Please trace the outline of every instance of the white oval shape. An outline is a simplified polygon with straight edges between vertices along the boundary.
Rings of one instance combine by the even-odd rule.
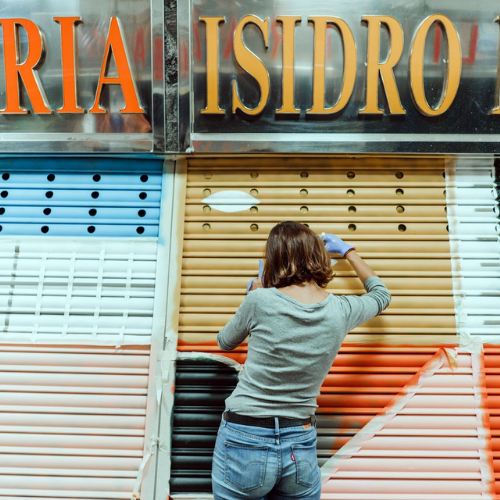
[[[247,193],[242,191],[232,190],[227,190],[215,193],[202,200],[202,203],[208,204],[211,208],[228,213],[243,211],[248,209],[260,203],[258,199]]]

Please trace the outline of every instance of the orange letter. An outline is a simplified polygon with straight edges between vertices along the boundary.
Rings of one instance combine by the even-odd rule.
[[[21,93],[20,84],[23,83],[32,105],[35,114],[48,114],[52,113],[36,70],[42,64],[44,57],[44,43],[42,34],[36,24],[30,20],[17,18],[18,19],[0,19],[3,29],[4,58],[6,90],[6,108],[0,112],[6,114],[25,114],[29,112],[21,106]],[[19,46],[18,31],[20,25],[26,30],[28,43],[28,54],[26,60],[21,63]]]
[[[366,90],[366,104],[364,108],[359,111],[359,114],[383,114],[383,110],[378,107],[378,81],[379,74],[387,100],[390,114],[395,114],[399,115],[407,113],[401,105],[399,94],[395,80],[393,69],[399,60],[402,54],[404,41],[402,28],[400,24],[395,18],[387,16],[364,16],[362,20],[368,23],[367,75]],[[385,25],[389,31],[390,37],[390,47],[388,56],[385,62],[380,63],[380,32],[381,24]]]
[[[207,107],[200,112],[203,114],[224,114],[225,112],[219,106],[219,55],[219,43],[218,30],[219,24],[225,22],[224,17],[200,17],[200,20],[206,24],[206,59],[207,69],[206,74],[207,96]]]
[[[246,114],[251,115],[256,115],[262,112],[267,103],[270,89],[270,78],[264,63],[252,52],[248,49],[243,40],[243,30],[246,25],[253,22],[259,29],[263,35],[265,49],[268,45],[269,17],[263,20],[253,15],[247,15],[241,19],[237,26],[234,36],[234,52],[235,58],[241,68],[253,77],[257,82],[261,90],[261,98],[259,104],[254,108],[247,108],[241,101],[238,95],[236,80],[232,81],[233,95],[232,110],[233,114],[239,109]]]
[[[129,63],[121,32],[119,21],[116,17],[112,16],[102,65],[94,104],[89,113],[104,113],[107,111],[100,106],[100,100],[103,84],[117,84],[121,86],[125,101],[125,108],[119,111],[122,113],[144,113],[144,110],[139,103],[136,89]],[[118,77],[114,77],[104,76],[107,72],[111,55],[111,51],[115,60],[117,69]]]
[[[425,19],[418,29],[414,37],[411,48],[409,65],[410,83],[411,94],[415,105],[420,112],[426,116],[437,116],[442,114],[449,109],[457,93],[460,81],[462,64],[462,59],[460,42],[457,30],[449,18],[443,15],[432,15]],[[445,78],[445,83],[440,100],[435,108],[430,107],[426,99],[423,80],[425,43],[429,29],[434,22],[438,22],[444,30],[445,36],[447,40],[448,50],[447,72]]]
[[[75,32],[75,27],[79,24],[83,22],[80,17],[54,17],[53,20],[61,25],[62,74],[63,78],[63,107],[58,109],[58,113],[83,113],[83,109],[78,106],[77,101],[76,55]]]

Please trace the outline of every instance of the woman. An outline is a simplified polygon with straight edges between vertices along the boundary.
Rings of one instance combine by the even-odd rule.
[[[304,499],[319,500],[321,491],[320,471],[317,463],[315,419],[316,398],[344,338],[349,331],[383,311],[390,303],[390,294],[379,278],[357,254],[354,248],[332,234],[326,235],[323,241],[305,225],[294,222],[283,222],[272,228],[267,242],[263,277],[252,284],[251,290],[233,317],[217,336],[218,346],[225,351],[234,349],[249,336],[247,359],[235,390],[227,400],[214,452],[212,479],[215,500],[264,499],[269,500]],[[329,253],[339,253],[346,258],[367,290],[364,296],[336,296],[323,290],[333,277]]]

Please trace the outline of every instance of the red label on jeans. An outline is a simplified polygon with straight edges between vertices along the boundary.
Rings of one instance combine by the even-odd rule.
[[[295,461],[295,457],[293,453],[292,452],[291,457],[292,461]]]

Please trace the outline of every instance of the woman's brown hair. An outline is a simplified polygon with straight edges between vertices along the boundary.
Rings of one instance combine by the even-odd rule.
[[[315,281],[323,289],[333,278],[330,257],[321,239],[305,225],[291,221],[286,221],[278,224],[272,229],[266,244],[264,269],[263,274],[263,283],[266,288],[274,287],[278,288],[301,283],[311,280]]]

